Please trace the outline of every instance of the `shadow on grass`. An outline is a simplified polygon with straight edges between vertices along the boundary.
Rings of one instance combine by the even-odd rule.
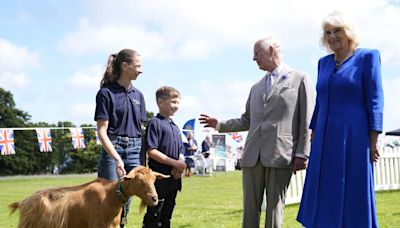
[[[233,215],[237,214],[241,215],[242,214],[242,210],[241,209],[239,210],[235,210],[223,213],[225,215]]]

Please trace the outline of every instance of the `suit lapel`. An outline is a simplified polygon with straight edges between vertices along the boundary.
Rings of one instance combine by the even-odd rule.
[[[266,99],[266,95],[265,86],[266,76],[264,76],[258,83],[257,87],[258,93],[263,104],[264,102],[265,104],[267,97]]]
[[[277,82],[275,82],[271,88],[271,90],[267,98],[267,101],[269,101],[269,100],[273,94],[277,93],[284,83],[283,82],[287,79],[289,71],[289,68],[286,66],[284,66],[282,70],[279,74]]]

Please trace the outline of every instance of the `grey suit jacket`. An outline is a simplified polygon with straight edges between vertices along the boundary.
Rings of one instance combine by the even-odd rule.
[[[245,111],[240,118],[223,121],[220,125],[219,132],[229,132],[244,131],[248,130],[248,134],[245,145],[242,160],[242,167],[251,167],[255,166],[259,157],[264,167],[286,168],[290,168],[294,155],[309,155],[310,147],[310,133],[309,126],[314,106],[315,96],[314,87],[310,77],[285,65],[279,76],[278,80],[273,86],[268,96],[266,96],[265,85],[266,78],[265,76],[257,83],[252,86],[246,105]]]

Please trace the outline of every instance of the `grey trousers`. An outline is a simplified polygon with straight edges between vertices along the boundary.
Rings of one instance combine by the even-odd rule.
[[[292,174],[291,169],[285,168],[280,168],[264,167],[259,160],[255,167],[243,167],[242,179],[243,189],[243,213],[242,228],[259,228],[260,222],[261,207],[265,189],[266,193],[266,204],[267,202],[265,228],[281,228],[283,221],[283,211],[285,204],[285,194],[290,182],[291,176]]]

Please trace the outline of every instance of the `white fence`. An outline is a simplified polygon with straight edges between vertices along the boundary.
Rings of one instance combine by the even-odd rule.
[[[380,149],[381,155],[379,159],[375,164],[374,170],[375,190],[378,191],[383,190],[387,190],[400,189],[400,147],[384,147]],[[293,175],[289,186],[286,195],[285,203],[290,204],[299,203],[301,199],[302,193],[305,177],[305,170],[296,173],[296,175]]]

